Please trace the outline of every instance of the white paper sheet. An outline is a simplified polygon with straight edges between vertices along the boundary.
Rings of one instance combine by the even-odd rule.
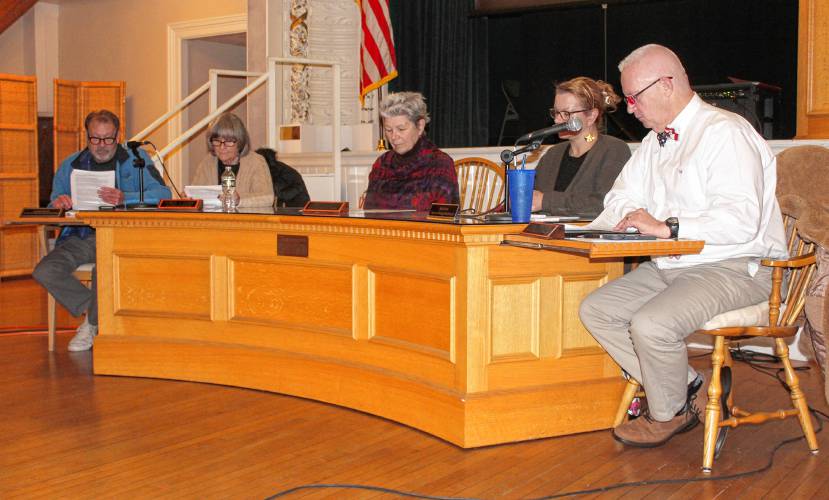
[[[582,217],[576,216],[561,216],[541,214],[531,214],[530,220],[533,222],[556,222],[575,221],[580,219]]]
[[[115,187],[115,171],[91,171],[75,169],[71,172],[70,182],[70,186],[72,202],[72,209],[76,211],[83,210],[97,210],[100,205],[109,205],[101,199],[98,194],[98,190],[102,187]]]
[[[221,201],[219,198],[222,192],[222,186],[217,184],[218,185],[203,185],[185,186],[185,193],[189,198],[202,199],[203,201],[203,206],[205,209],[212,208],[221,208]]]

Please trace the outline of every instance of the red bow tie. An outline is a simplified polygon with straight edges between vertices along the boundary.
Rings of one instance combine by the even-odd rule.
[[[673,139],[674,141],[678,141],[679,134],[672,128],[668,127],[662,132],[657,133],[657,138],[660,148],[664,146],[668,139]]]

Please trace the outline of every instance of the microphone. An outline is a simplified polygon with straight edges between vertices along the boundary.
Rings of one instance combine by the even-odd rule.
[[[516,144],[526,141],[537,141],[549,136],[566,130],[567,131],[576,132],[581,130],[582,126],[582,122],[577,116],[573,116],[566,122],[553,125],[553,126],[531,132],[518,138]]]
[[[127,147],[131,149],[135,149],[141,146],[150,144],[150,141],[128,141],[126,145],[127,145]]]

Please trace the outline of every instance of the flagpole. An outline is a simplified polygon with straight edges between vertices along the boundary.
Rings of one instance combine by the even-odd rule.
[[[377,87],[377,102],[376,107],[378,111],[377,117],[379,137],[376,149],[378,151],[385,151],[387,148],[385,143],[384,136],[382,118],[380,114],[380,104],[382,101],[382,91],[384,86]]]

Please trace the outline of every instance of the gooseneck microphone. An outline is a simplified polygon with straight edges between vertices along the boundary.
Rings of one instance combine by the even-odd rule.
[[[534,131],[519,137],[515,144],[523,142],[539,141],[546,137],[566,130],[567,131],[576,132],[581,130],[582,126],[582,122],[577,116],[572,116],[567,122],[556,124],[550,127]]]
[[[151,144],[150,141],[128,141],[126,145],[127,145],[127,147],[133,150],[138,147]]]

